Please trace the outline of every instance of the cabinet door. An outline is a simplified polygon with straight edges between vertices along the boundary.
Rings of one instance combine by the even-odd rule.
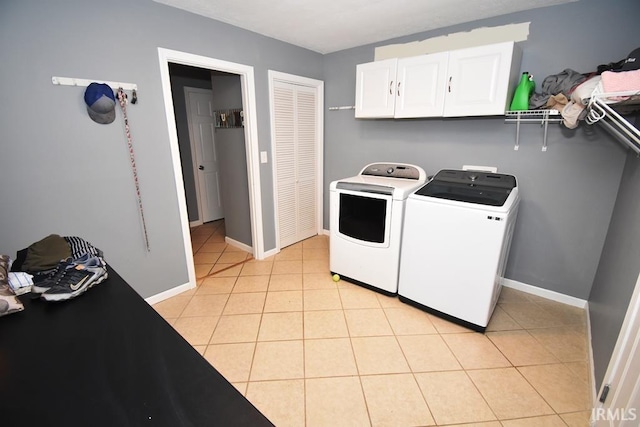
[[[385,118],[394,117],[395,103],[396,77],[397,58],[362,64],[357,65],[355,115],[356,118],[368,118],[372,117]]]
[[[507,110],[510,82],[519,71],[520,63],[520,56],[514,56],[514,42],[506,42],[497,44],[453,51],[449,52],[448,79],[444,112],[444,116],[462,116],[501,115]]]
[[[426,117],[443,116],[447,72],[448,52],[399,59],[397,67],[397,82],[395,114],[395,118]]]

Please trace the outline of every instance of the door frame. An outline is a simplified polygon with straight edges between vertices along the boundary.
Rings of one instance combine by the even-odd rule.
[[[275,217],[275,236],[276,244],[275,251],[280,252],[281,248],[279,222],[278,193],[276,163],[276,152],[275,145],[276,141],[275,132],[275,124],[273,90],[274,82],[278,81],[291,84],[313,88],[317,89],[316,107],[317,115],[316,119],[317,127],[316,131],[317,139],[316,153],[317,157],[316,192],[316,202],[317,206],[316,219],[316,230],[318,234],[323,234],[323,202],[324,198],[323,189],[323,156],[324,150],[323,146],[324,138],[323,132],[324,126],[324,82],[319,80],[276,71],[272,70],[268,70],[270,122],[271,131],[272,175]]]
[[[159,47],[158,52],[160,72],[170,146],[184,246],[187,269],[191,288],[196,287],[196,278],[193,257],[186,201],[173,103],[169,69],[169,63],[174,63],[201,68],[226,72],[240,76],[242,92],[242,101],[244,112],[244,128],[248,179],[253,257],[259,260],[264,258],[264,242],[260,174],[255,79],[253,67],[212,58]]]
[[[635,386],[635,394],[639,393],[640,377],[628,374],[632,367],[629,363],[638,363],[638,349],[640,345],[640,275],[639,275],[612,355],[597,396],[601,396],[605,386],[609,386],[610,388],[607,398],[604,404],[597,401],[592,412],[592,419],[596,426],[613,425],[613,421],[623,421],[619,418],[617,420],[610,417],[621,417],[621,408],[615,406],[626,403],[626,397],[619,394],[623,389],[628,391],[631,386]],[[637,423],[637,417],[640,417],[640,413],[633,412],[633,421]],[[606,409],[612,409],[613,413],[607,413]],[[632,408],[637,412],[640,408]]]
[[[198,212],[198,220],[196,221],[190,222],[190,226],[195,226],[203,224],[203,214],[202,195],[201,197],[202,190],[198,176],[199,173],[197,157],[192,119],[189,100],[189,94],[193,93],[210,94],[213,98],[213,90],[187,86],[184,86],[184,93],[189,135],[191,151],[191,157],[192,167],[196,189],[196,201]]]

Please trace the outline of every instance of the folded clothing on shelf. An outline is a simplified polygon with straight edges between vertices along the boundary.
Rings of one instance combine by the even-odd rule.
[[[0,316],[2,316],[24,310],[24,306],[16,297],[9,287],[8,278],[8,274],[10,266],[10,257],[6,255],[0,255]]]
[[[640,91],[640,69],[636,70],[618,72],[606,71],[602,73],[602,88],[605,93],[615,92]],[[622,101],[629,97],[624,96],[617,97],[611,97],[612,100]]]

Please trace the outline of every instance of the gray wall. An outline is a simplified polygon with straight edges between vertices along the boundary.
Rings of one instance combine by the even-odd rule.
[[[217,128],[215,136],[220,162],[221,188],[225,219],[225,226],[226,236],[252,247],[251,223],[249,197],[249,186],[248,182],[244,128]],[[242,94],[240,77],[236,75],[214,75],[212,79],[214,95],[214,109],[233,109],[242,108]]]
[[[174,110],[182,170],[184,188],[187,206],[188,218],[190,222],[199,220],[199,215],[197,201],[196,186],[194,173],[188,122],[185,97],[184,92],[184,87],[192,87],[211,90],[212,86],[211,81],[211,71],[188,67],[176,64],[170,64],[170,68],[171,86]]]
[[[328,186],[331,181],[356,174],[365,163],[379,161],[395,161],[419,164],[431,175],[442,168],[455,168],[467,164],[498,166],[499,171],[517,175],[521,189],[522,202],[506,274],[508,278],[583,299],[588,298],[605,239],[626,157],[624,149],[601,129],[582,126],[573,132],[553,124],[549,131],[548,152],[541,152],[542,130],[538,125],[523,125],[520,150],[514,152],[515,124],[505,124],[503,118],[420,119],[406,120],[355,120],[352,109],[325,112],[325,197],[324,226],[328,229],[329,219]],[[514,23],[531,22],[529,39],[521,44],[523,55],[522,70],[532,72],[539,86],[545,76],[570,68],[585,73],[596,69],[597,65],[624,59],[640,40],[640,29],[635,21],[640,11],[640,3],[632,0],[615,2],[617,7],[595,0],[583,0],[574,3],[507,15],[330,54],[324,57],[325,107],[354,105],[356,64],[374,60],[374,46],[427,39],[451,33]]]
[[[188,282],[188,278],[161,83],[157,47],[163,47],[253,66],[255,75],[259,149],[270,152],[268,85],[267,71],[271,69],[317,79],[322,79],[322,55],[231,26],[147,0],[77,1],[8,0],[0,2],[0,74],[5,102],[0,104],[2,203],[0,209],[0,252],[10,255],[51,233],[81,236],[103,250],[107,261],[145,298]],[[151,252],[146,252],[121,115],[111,125],[98,125],[88,118],[83,101],[84,88],[51,85],[52,75],[138,83],[139,103],[128,109]],[[271,163],[262,165],[260,170],[266,250],[276,247]]]
[[[601,384],[618,337],[620,329],[640,272],[640,197],[640,159],[633,152],[628,153],[621,184],[603,251],[589,299],[589,311],[591,323],[595,376],[598,389]]]
[[[325,80],[325,106],[354,105],[355,65],[373,60],[374,46],[364,46],[324,56],[225,24],[146,0],[79,1],[9,0],[0,3],[0,70],[6,102],[0,104],[2,202],[0,209],[0,253],[12,254],[51,233],[82,236],[105,251],[108,260],[143,297],[153,295],[188,281],[160,78],[157,46],[254,66],[256,79],[259,150],[270,152],[267,69]],[[520,151],[513,152],[515,125],[503,124],[503,118],[399,120],[355,120],[351,110],[325,111],[324,227],[328,228],[328,184],[333,180],[353,175],[367,162],[384,160],[414,162],[430,172],[467,163],[494,165],[519,177],[523,200],[506,277],[581,298],[588,298],[606,235],[627,154],[620,145],[598,129],[582,127],[571,132],[554,125],[549,133],[549,152],[541,153],[541,129],[535,125],[524,126]],[[509,15],[389,41],[410,41],[482,27],[531,21],[529,40],[523,43],[523,70],[531,71],[539,85],[545,76],[570,68],[586,73],[598,65],[622,59],[637,46],[640,34],[636,21],[640,6],[635,0],[618,0],[614,6],[595,0],[583,1]],[[81,88],[55,86],[50,83],[52,75],[131,82],[139,84],[139,103],[128,109],[151,248],[146,253],[121,118],[109,126],[94,124],[86,115]],[[260,165],[265,250],[276,247],[271,163]]]

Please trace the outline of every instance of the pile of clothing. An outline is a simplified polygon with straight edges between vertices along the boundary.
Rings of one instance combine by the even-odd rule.
[[[0,316],[23,310],[23,305],[15,296],[31,292],[34,297],[38,297],[46,301],[62,301],[74,298],[108,278],[107,265],[102,251],[80,237],[63,237],[56,234],[51,234],[17,253],[16,261],[12,261],[9,256],[5,255],[0,256]]]
[[[23,305],[15,295],[9,285],[9,270],[11,262],[10,257],[6,255],[0,255],[0,316],[21,311],[24,309]]]
[[[640,47],[629,54],[627,58],[618,62],[598,66],[596,72],[583,74],[571,69],[566,69],[557,74],[547,76],[542,83],[540,93],[534,93],[529,100],[529,110],[544,109],[557,109],[563,117],[563,124],[568,128],[573,129],[578,126],[578,121],[584,119],[587,113],[584,101],[589,99],[594,92],[605,93],[624,91],[640,91]],[[613,102],[624,100],[624,98],[616,97],[609,101]]]

